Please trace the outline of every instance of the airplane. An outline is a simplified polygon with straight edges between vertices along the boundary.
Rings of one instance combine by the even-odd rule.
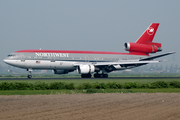
[[[4,62],[10,65],[21,68],[26,69],[29,71],[28,78],[32,78],[32,71],[35,70],[42,69],[53,70],[55,75],[56,74],[66,74],[73,71],[77,70],[79,74],[81,74],[82,79],[83,78],[91,78],[93,73],[94,73],[94,78],[108,78],[108,73],[113,72],[111,71],[123,70],[137,67],[151,63],[157,63],[162,61],[154,61],[154,59],[172,54],[176,53],[174,52],[170,52],[158,55],[152,56],[148,55],[151,53],[154,53],[162,51],[161,43],[158,43],[152,42],[158,28],[159,24],[160,23],[152,23],[145,31],[135,43],[131,42],[125,43],[124,46],[126,51],[129,51],[129,53],[112,52],[96,51],[85,51],[63,50],[22,50],[16,51],[8,55],[4,60]]]

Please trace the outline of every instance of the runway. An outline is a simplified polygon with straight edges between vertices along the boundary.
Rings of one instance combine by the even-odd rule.
[[[30,78],[32,79],[24,78],[0,78],[0,80],[50,80],[48,79],[55,80],[80,80],[85,79],[83,80],[88,79],[98,79],[96,80],[101,79],[180,79],[180,77],[111,77],[107,78]]]

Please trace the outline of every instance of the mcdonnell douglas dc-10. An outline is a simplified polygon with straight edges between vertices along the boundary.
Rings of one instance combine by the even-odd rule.
[[[122,70],[128,69],[144,65],[151,63],[157,63],[162,61],[154,61],[153,59],[168,55],[175,53],[176,52],[170,52],[158,55],[153,56],[149,56],[150,53],[154,53],[162,51],[161,44],[162,43],[158,43],[152,42],[156,32],[159,25],[159,23],[152,23],[145,31],[135,43],[129,42],[124,44],[125,50],[130,52],[128,53],[110,52],[88,51],[83,51],[61,50],[25,50],[15,51],[15,52],[8,55],[4,60],[4,62],[10,65],[21,68],[27,69],[27,71],[29,71],[28,79],[32,77],[31,73],[33,70],[40,69],[46,69],[53,70],[55,74],[66,74],[75,70],[77,70],[79,74],[81,74],[82,79],[83,78],[91,78],[91,77],[94,72],[94,77],[97,78],[107,78],[109,73],[113,71]]]

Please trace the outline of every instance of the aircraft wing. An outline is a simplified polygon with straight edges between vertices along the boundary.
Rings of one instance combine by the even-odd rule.
[[[151,60],[155,59],[156,58],[162,57],[168,55],[176,53],[177,52],[169,52],[167,53],[166,53],[158,55],[148,57],[140,59],[140,61]]]
[[[90,63],[92,62],[80,63],[75,63],[74,66],[85,65],[83,64],[98,66],[103,66],[118,65],[131,65],[131,64],[135,65],[142,64],[155,63],[162,62],[160,61],[126,61],[128,62],[125,61],[121,62],[123,61],[120,61],[116,62],[94,62]]]
[[[144,64],[155,63],[162,62],[160,61],[126,61],[128,62],[125,61],[121,62],[121,61],[117,62],[103,62],[91,63],[95,66],[104,66],[117,65],[137,65]]]
[[[153,61],[153,59],[161,57],[172,54],[176,53],[174,52],[167,52],[169,53],[165,53],[160,55],[152,56],[144,58],[137,60],[129,60],[125,61],[124,59],[124,61],[110,62],[93,62],[79,63],[74,63],[74,66],[85,65],[83,64],[98,66],[96,67],[100,66],[104,66],[117,65],[135,65],[135,66],[147,64],[151,63],[155,63],[162,62],[162,60],[160,61]]]

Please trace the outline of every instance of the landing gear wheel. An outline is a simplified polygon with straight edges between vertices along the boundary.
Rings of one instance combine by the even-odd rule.
[[[81,77],[84,78],[91,78],[93,76],[90,74],[81,74]]]
[[[27,76],[30,80],[32,77],[31,72],[34,71],[30,68],[26,70],[29,71],[29,75]]]
[[[108,78],[108,74],[94,74],[94,78]]]
[[[98,75],[100,74],[94,74],[94,78],[98,78]]]
[[[99,78],[103,78],[103,75],[105,74],[99,74]]]
[[[101,76],[101,74],[94,74],[94,78],[100,78]]]
[[[103,78],[108,78],[108,74],[103,74]]]
[[[90,74],[88,74],[88,78],[91,78],[93,76]]]
[[[30,75],[26,76],[30,79],[32,78],[32,75]]]

